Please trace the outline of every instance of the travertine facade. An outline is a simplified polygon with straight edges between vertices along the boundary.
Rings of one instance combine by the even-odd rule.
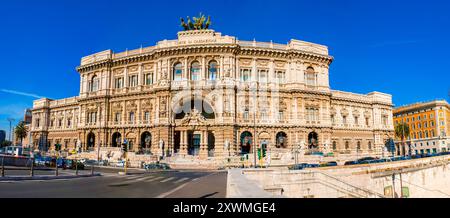
[[[367,153],[380,155],[386,139],[393,134],[391,95],[375,92],[363,95],[331,90],[329,86],[329,67],[333,59],[325,46],[292,39],[288,44],[265,43],[253,41],[242,41],[230,36],[224,36],[212,30],[179,31],[177,40],[164,40],[151,47],[118,53],[114,53],[108,50],[82,58],[81,64],[77,69],[80,74],[80,93],[77,97],[59,100],[41,99],[34,102],[32,130],[34,145],[42,149],[53,149],[56,143],[62,144],[62,148],[70,149],[80,145],[82,150],[93,149],[97,146],[108,147],[119,147],[126,138],[131,151],[158,154],[164,154],[192,155],[202,157],[220,157],[242,153],[252,152],[254,144],[266,144],[269,149],[289,152],[298,147],[305,150],[341,153]]]

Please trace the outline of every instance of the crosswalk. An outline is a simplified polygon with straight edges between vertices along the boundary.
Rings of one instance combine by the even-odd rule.
[[[103,174],[102,177],[109,178],[115,178],[119,180],[115,183],[112,185],[127,185],[140,182],[145,183],[151,183],[155,182],[162,183],[168,183],[179,184],[184,182],[188,182],[194,180],[195,178],[184,177],[180,177],[168,175],[167,176],[159,175],[139,174],[135,175],[127,175],[127,176],[115,174]]]

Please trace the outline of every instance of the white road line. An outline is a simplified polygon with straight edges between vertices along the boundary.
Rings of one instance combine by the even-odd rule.
[[[134,176],[130,176],[126,177],[126,180],[131,180],[142,177],[142,176],[146,176],[144,175],[136,175]]]
[[[175,179],[175,177],[171,177],[169,178],[168,178],[164,180],[160,181],[162,183],[170,181],[174,179]]]
[[[187,177],[183,178],[182,178],[174,182],[175,183],[180,183],[189,179],[190,178],[185,178]]]
[[[150,178],[148,177],[143,177],[133,180],[137,182],[140,181],[147,180]],[[152,177],[154,176],[149,176]]]
[[[151,182],[165,178],[166,177],[158,177],[145,181],[147,182]]]

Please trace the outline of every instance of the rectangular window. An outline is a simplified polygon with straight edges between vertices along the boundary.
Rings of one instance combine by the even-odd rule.
[[[129,117],[129,121],[132,125],[133,124],[135,119],[135,115],[134,112],[130,112]]]
[[[284,120],[284,115],[283,111],[279,111],[278,116],[278,120]]]
[[[136,75],[132,75],[130,76],[129,77],[129,87],[136,87],[138,84],[138,76]]]
[[[123,79],[121,76],[120,78],[116,78],[115,81],[115,88],[119,89],[122,88],[123,88]]]
[[[240,76],[242,82],[246,82],[250,80],[251,74],[251,69],[241,69]]]
[[[277,71],[276,74],[276,81],[280,84],[286,83],[285,82],[285,72],[283,71]]]
[[[261,83],[267,83],[268,81],[268,70],[258,70],[258,81]]]
[[[145,112],[144,115],[144,121],[148,122],[149,120],[150,122],[150,113],[149,112]]]
[[[145,75],[145,85],[149,85],[153,84],[153,73],[149,73]]]
[[[116,113],[115,116],[114,121],[116,122],[114,123],[119,123],[121,120],[121,114],[120,113]]]
[[[249,118],[249,112],[247,108],[244,112],[243,116],[244,120],[248,120]]]

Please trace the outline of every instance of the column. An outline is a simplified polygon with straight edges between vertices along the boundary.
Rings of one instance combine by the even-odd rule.
[[[187,131],[185,130],[181,130],[180,133],[180,154],[183,155],[187,155]]]
[[[125,67],[124,72],[124,82],[123,87],[128,87],[128,67]]]
[[[203,130],[201,136],[202,134],[202,138],[200,146],[200,151],[199,156],[202,158],[207,158],[208,156],[208,150],[207,145],[208,135],[206,130]]]
[[[256,62],[256,58],[253,58],[252,62],[252,66],[251,77],[252,77],[250,81],[254,82],[257,81],[257,71]]]

